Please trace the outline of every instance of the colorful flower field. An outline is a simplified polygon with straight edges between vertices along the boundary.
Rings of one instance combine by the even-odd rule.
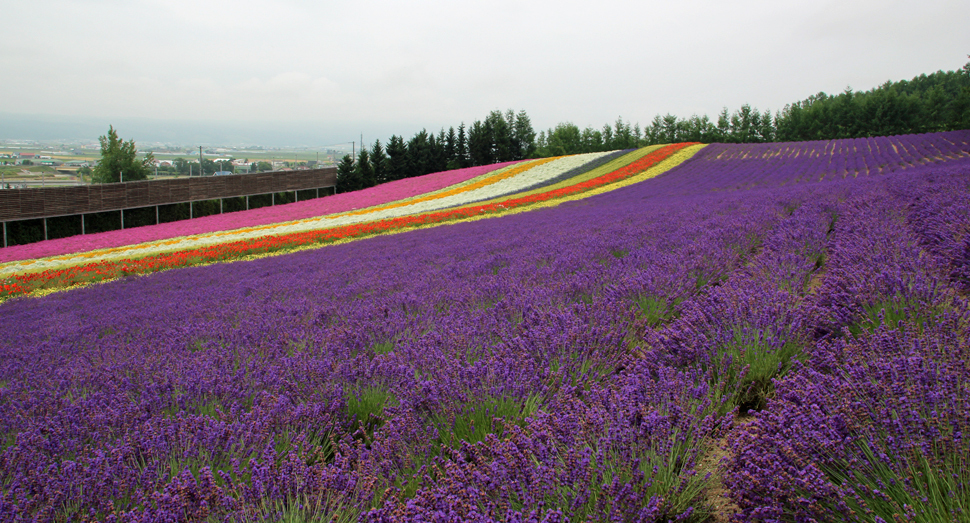
[[[362,207],[292,217],[296,221],[351,214],[377,219],[122,259],[103,258],[106,282],[36,297],[14,290],[0,307],[0,521],[523,521],[969,521],[970,503],[970,130],[944,133],[822,142],[668,147],[497,167],[420,193],[375,198]],[[53,287],[78,283],[57,274],[88,265],[43,269]],[[398,215],[379,214],[437,200],[442,206]],[[138,277],[152,263],[181,268]],[[530,182],[508,173],[543,168]],[[16,279],[29,292],[44,288]]]
[[[597,153],[536,160],[489,171],[479,177],[433,192],[362,209],[286,222],[168,239],[160,241],[80,252],[68,252],[60,256],[14,261],[0,266],[0,298],[42,290],[55,289],[178,267],[225,261],[358,238],[369,235],[393,233],[410,228],[525,210],[543,204],[557,204],[567,199],[585,196],[657,175],[689,158],[699,148],[688,143],[660,147],[652,146],[624,154]],[[94,235],[88,244],[96,244],[101,237],[107,244],[117,243],[120,234]],[[165,224],[154,228],[167,233],[183,229],[179,224]],[[468,205],[482,199],[490,200],[487,204]],[[72,246],[73,242],[55,242],[60,246]],[[146,236],[135,228],[134,237]],[[304,213],[308,210],[302,208],[295,212]]]
[[[25,245],[8,247],[0,251],[0,263],[46,257],[116,247],[247,227],[254,227],[348,211],[421,195],[459,184],[510,164],[497,164],[442,172],[416,178],[410,178],[387,183],[379,186],[330,198],[313,200],[282,206],[266,207],[245,212],[211,216],[150,227],[144,227],[85,236],[78,236]]]

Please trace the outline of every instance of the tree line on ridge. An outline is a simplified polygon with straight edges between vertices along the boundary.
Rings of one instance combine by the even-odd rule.
[[[746,104],[731,113],[726,107],[713,120],[706,115],[683,118],[670,114],[655,117],[648,126],[632,125],[621,118],[598,129],[591,126],[581,129],[571,122],[563,122],[550,129],[536,133],[525,110],[492,111],[485,119],[434,133],[423,129],[408,140],[393,134],[384,145],[379,139],[369,148],[365,147],[355,156],[345,155],[338,166],[338,192],[354,191],[387,182],[447,170],[517,160],[623,149],[631,149],[653,144],[691,142],[751,143],[837,139],[970,129],[970,65],[969,61],[961,70],[919,75],[909,81],[889,82],[868,91],[847,90],[834,96],[822,92],[786,106],[774,114]]]

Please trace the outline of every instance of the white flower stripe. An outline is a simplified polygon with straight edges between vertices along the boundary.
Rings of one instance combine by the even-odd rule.
[[[36,272],[63,266],[68,266],[94,262],[94,261],[140,257],[176,250],[181,250],[185,247],[172,247],[194,241],[200,245],[208,245],[231,241],[236,238],[259,237],[271,235],[288,226],[309,220],[312,221],[321,218],[333,218],[353,214],[364,214],[390,206],[398,206],[409,201],[430,199],[439,194],[450,192],[474,184],[487,183],[489,179],[502,177],[505,173],[529,161],[517,163],[484,173],[470,179],[432,191],[384,203],[307,218],[253,226],[180,236],[121,246],[102,248],[32,259],[14,260],[0,264],[0,277],[25,272]],[[206,241],[207,238],[219,238],[219,241]],[[258,232],[255,237],[245,235],[254,232]]]
[[[249,228],[236,233],[226,231],[180,238],[157,242],[148,248],[143,245],[112,249],[102,256],[92,257],[90,252],[67,257],[62,255],[54,259],[28,260],[0,267],[0,277],[8,277],[18,273],[39,271],[99,261],[149,256],[166,252],[172,252],[273,235],[279,235],[338,227],[358,223],[381,220],[437,210],[523,191],[609,153],[608,152],[565,156],[529,169],[516,175],[482,187],[443,197],[371,212],[353,214],[341,213],[285,223]],[[469,181],[447,188],[452,189],[473,183]],[[496,170],[476,180],[495,175]],[[408,199],[421,199],[424,195]]]

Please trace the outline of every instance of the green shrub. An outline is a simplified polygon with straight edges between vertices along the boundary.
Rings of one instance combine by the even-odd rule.
[[[28,244],[44,240],[44,225],[42,219],[27,220],[6,222],[7,246]]]
[[[438,442],[458,449],[463,442],[476,443],[484,440],[488,434],[501,435],[509,425],[523,425],[525,418],[532,416],[539,408],[539,395],[532,395],[524,399],[487,397],[481,400],[469,403],[453,414],[439,413],[433,415],[431,420],[438,430]]]
[[[732,337],[719,345],[709,368],[711,384],[718,394],[728,399],[720,409],[722,415],[735,406],[739,407],[742,411],[763,409],[774,390],[772,379],[785,375],[796,360],[800,360],[804,357],[802,340],[777,335],[747,326],[735,327]]]
[[[190,218],[190,214],[189,203],[179,203],[159,206],[159,223],[166,223],[188,219]]]
[[[634,300],[637,306],[636,317],[643,321],[652,327],[656,327],[675,318],[678,314],[678,308],[683,299],[679,297],[672,300],[668,297],[648,295],[638,295]]]
[[[156,222],[156,209],[153,205],[152,207],[146,207],[130,209],[126,209],[124,212],[124,228],[131,228],[149,225],[154,225]]]
[[[227,198],[223,199],[223,213],[237,212],[246,210],[246,197],[234,197],[232,198]]]

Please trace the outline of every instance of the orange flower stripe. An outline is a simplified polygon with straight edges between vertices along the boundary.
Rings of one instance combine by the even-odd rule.
[[[551,157],[525,162],[498,174],[486,177],[474,183],[426,196],[350,212],[335,214],[326,218],[334,218],[346,216],[356,216],[384,210],[406,206],[459,194],[490,185],[522,173],[533,168],[558,159],[562,157]]]
[[[193,241],[204,237],[208,238],[235,235],[273,229],[288,223],[299,223],[313,221],[322,218],[332,218],[362,215],[383,210],[401,207],[454,195],[490,185],[524,172],[530,169],[561,158],[562,157],[552,157],[525,162],[494,175],[485,177],[477,182],[467,185],[421,197],[409,199],[350,212],[339,213],[321,217],[314,217],[291,221],[208,233],[169,240],[155,241],[137,245],[132,245],[96,250],[85,253],[75,253],[49,258],[50,262],[65,261],[76,258],[97,258],[123,251],[133,251],[150,250],[163,245],[171,245],[186,241]],[[25,260],[18,265],[26,267],[34,264],[36,260]]]
[[[88,264],[19,275],[15,276],[0,286],[0,298],[26,294],[44,288],[64,288],[69,286],[113,279],[129,274],[143,274],[174,268],[239,259],[246,256],[266,254],[300,247],[405,230],[411,228],[443,223],[485,215],[501,215],[511,210],[573,195],[609,185],[642,172],[669,158],[692,143],[667,145],[626,166],[611,172],[571,186],[523,197],[512,197],[500,203],[472,205],[445,210],[316,230],[241,240],[180,251],[154,255],[139,259],[105,260]]]

